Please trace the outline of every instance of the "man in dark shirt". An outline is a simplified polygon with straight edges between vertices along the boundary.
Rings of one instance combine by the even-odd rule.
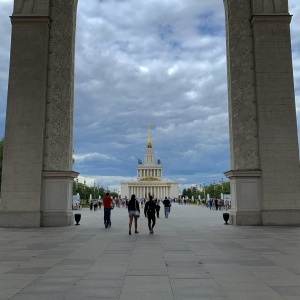
[[[156,205],[154,201],[153,200],[153,196],[150,195],[149,197],[149,201],[147,201],[145,205],[144,210],[145,217],[148,217],[148,225],[150,233],[151,234],[155,233],[153,231],[156,221]]]
[[[171,203],[169,199],[166,197],[165,196],[165,200],[163,202],[165,214],[165,216],[167,219],[170,212]]]

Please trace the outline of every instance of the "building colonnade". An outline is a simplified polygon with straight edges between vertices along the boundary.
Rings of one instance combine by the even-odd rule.
[[[137,177],[139,178],[152,177],[161,178],[162,176],[162,170],[160,169],[147,168],[143,169],[138,169],[137,172]]]
[[[167,185],[165,184],[161,185],[153,186],[153,182],[152,184],[148,186],[144,184],[139,186],[140,185],[129,185],[129,195],[135,194],[137,198],[148,198],[149,193],[155,197],[156,198],[173,197],[176,195],[171,195],[171,185]]]

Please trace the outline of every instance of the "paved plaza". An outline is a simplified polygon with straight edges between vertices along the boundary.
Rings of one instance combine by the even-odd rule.
[[[59,300],[108,299],[131,300],[208,299],[259,300],[300,299],[300,227],[245,227],[225,226],[222,217],[223,211],[213,211],[193,205],[186,206],[174,204],[168,219],[164,218],[162,210],[153,234],[149,234],[145,217],[139,219],[139,234],[128,235],[128,216],[125,208],[115,208],[112,212],[112,228],[105,229],[103,223],[103,210],[92,212],[87,209],[81,210],[82,218],[79,226],[52,228],[20,229],[0,229],[0,300],[42,300],[52,299]]]

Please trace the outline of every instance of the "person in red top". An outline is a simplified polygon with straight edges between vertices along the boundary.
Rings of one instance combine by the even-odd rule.
[[[103,199],[104,215],[104,220],[105,228],[110,227],[111,225],[111,215],[112,203],[112,199],[109,195],[109,193],[106,193],[106,195]]]

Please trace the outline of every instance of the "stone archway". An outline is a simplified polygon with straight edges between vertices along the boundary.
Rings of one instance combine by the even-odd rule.
[[[72,223],[71,199],[73,179],[79,174],[71,170],[72,166],[73,91],[74,79],[74,47],[77,0],[15,0],[12,18],[12,40],[6,124],[2,190],[2,201],[0,205],[0,227],[13,227],[66,226]],[[231,223],[238,225],[283,225],[300,224],[300,183],[298,147],[289,24],[292,16],[288,13],[288,0],[224,0],[226,19],[231,163],[231,171],[224,173],[231,179],[232,200]]]

